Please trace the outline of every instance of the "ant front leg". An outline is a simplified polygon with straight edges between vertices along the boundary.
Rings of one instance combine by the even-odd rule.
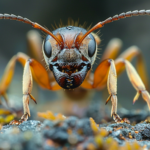
[[[101,88],[105,86],[105,80],[107,80],[107,87],[109,94],[109,96],[106,102],[106,105],[110,99],[112,101],[111,116],[113,116],[113,118],[117,123],[124,122],[119,116],[117,113],[117,75],[114,62],[112,59],[107,59],[103,61],[102,61],[97,68],[94,74],[94,77],[93,88],[101,87]]]
[[[13,75],[16,62],[17,61],[21,63],[24,67],[23,80],[23,104],[24,114],[19,121],[13,121],[9,124],[17,124],[17,125],[27,120],[30,115],[29,105],[29,101],[30,97],[35,103],[36,101],[32,95],[31,96],[32,84],[32,75],[34,79],[38,84],[38,85],[46,89],[52,90],[56,90],[60,89],[60,85],[59,87],[57,83],[54,83],[50,82],[49,76],[47,72],[43,66],[40,63],[33,59],[31,59],[26,55],[22,53],[19,53],[13,57],[9,62],[6,68],[3,76],[1,81],[0,88],[0,92],[2,96],[5,94],[7,89],[8,89],[9,85],[11,82]]]
[[[34,100],[36,104],[36,100],[35,99],[31,94],[33,82],[32,81],[32,76],[30,66],[29,62],[30,64],[30,59],[28,59],[25,64],[23,76],[23,102],[24,114],[19,121],[13,120],[15,121],[10,122],[10,125],[14,124],[18,124],[17,125],[22,123],[22,122],[27,120],[30,115],[29,104],[29,100],[30,98]]]

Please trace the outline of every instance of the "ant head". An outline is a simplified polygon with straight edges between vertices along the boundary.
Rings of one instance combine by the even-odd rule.
[[[52,36],[48,35],[46,37],[43,43],[43,53],[46,63],[47,64],[54,75],[56,80],[61,87],[65,89],[72,89],[77,87],[81,85],[85,78],[87,73],[91,68],[95,60],[97,53],[97,44],[95,39],[93,35],[91,34],[87,35],[83,41],[81,42],[80,46],[77,45],[77,41],[88,31],[84,29],[79,27],[72,26],[69,26],[65,27],[59,28],[52,32],[60,41],[61,43],[61,48],[58,43]]]

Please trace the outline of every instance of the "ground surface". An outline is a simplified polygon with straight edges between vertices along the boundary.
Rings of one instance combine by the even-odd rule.
[[[18,126],[7,125],[3,126],[0,132],[0,149],[21,149],[25,150],[30,149],[35,150],[33,149],[56,150],[84,150],[115,149],[139,149],[150,148],[150,124],[146,122],[139,123],[134,126],[125,123],[119,124],[114,123],[100,124],[101,125],[96,124],[92,118],[88,119],[79,119],[75,117],[64,118],[64,120],[56,119],[52,121],[45,119],[43,123],[39,121],[31,120],[25,122]]]

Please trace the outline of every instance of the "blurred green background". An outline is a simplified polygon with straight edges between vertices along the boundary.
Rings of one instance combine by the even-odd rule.
[[[82,24],[86,21],[89,26],[92,22],[92,26],[93,25],[100,21],[102,21],[107,18],[126,11],[133,10],[150,9],[150,1],[148,0],[96,0],[44,0],[28,0],[24,1],[16,0],[7,0],[3,1],[0,1],[0,13],[6,13],[18,15],[29,18],[29,19],[47,27],[50,28],[54,22],[59,23],[61,19],[65,24],[69,17],[75,20],[80,20],[79,22]],[[149,57],[150,53],[150,17],[146,16],[140,16],[138,17],[127,18],[107,25],[101,29],[101,36],[102,42],[100,47],[102,48],[100,53],[102,54],[107,44],[111,39],[115,37],[120,38],[123,42],[123,46],[122,51],[129,47],[133,45],[137,45],[142,51],[147,65],[148,75],[150,75],[150,65],[149,67],[150,59]],[[27,53],[26,33],[33,28],[29,25],[14,21],[6,20],[0,20],[0,78],[2,75],[5,67],[10,58],[18,52],[22,52]],[[132,100],[136,92],[133,88],[128,79],[126,73],[123,73],[118,80],[118,100],[121,105],[128,109],[142,108],[141,106],[146,104],[141,98],[133,107],[132,105]],[[9,98],[16,99],[21,102],[22,96],[22,72],[23,70],[21,65],[17,64],[16,70],[15,74],[14,79],[7,93],[9,94]],[[59,99],[58,94],[55,92],[45,91],[38,87],[34,86],[33,94],[38,100],[38,102],[43,102],[47,100],[54,100]],[[101,94],[97,93],[94,98],[101,100],[100,99],[100,95]],[[41,91],[37,93],[39,94],[34,95],[34,91]],[[100,60],[97,60],[94,69]]]

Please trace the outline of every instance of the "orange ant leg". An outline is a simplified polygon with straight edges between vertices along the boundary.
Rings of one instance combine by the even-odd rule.
[[[29,106],[29,100],[30,98],[34,100],[36,103],[36,101],[32,95],[31,96],[32,84],[32,75],[34,79],[39,85],[40,86],[46,89],[52,90],[56,90],[60,89],[60,86],[58,84],[52,83],[50,82],[48,74],[44,67],[34,59],[31,59],[26,55],[22,53],[19,53],[13,57],[12,58],[9,62],[6,68],[1,81],[0,87],[0,91],[1,95],[5,97],[6,90],[7,90],[12,79],[15,67],[16,61],[18,61],[24,66],[23,83],[23,102],[24,114],[19,121],[14,121],[9,124],[19,124],[28,119],[28,116],[30,116]]]
[[[137,93],[134,98],[133,101],[134,104],[135,102],[135,100],[136,102],[140,94],[141,93],[144,100],[146,101],[149,108],[150,110],[150,96],[147,90],[146,89],[144,84],[137,72],[130,62],[127,60],[122,59],[124,58],[119,58],[115,61],[115,65],[118,67],[116,67],[116,71],[119,72],[119,71],[124,69],[125,68],[127,72],[127,74],[131,83],[135,89],[136,89]]]
[[[2,77],[1,81],[0,82],[0,96],[3,96],[7,104],[8,104],[8,101],[6,99],[6,90],[7,90],[10,83],[12,79],[14,73],[16,58],[17,60],[16,56],[13,56],[7,65],[5,69],[4,74]]]
[[[16,124],[17,125],[21,124],[22,122],[27,120],[30,115],[29,104],[29,99],[32,98],[35,102],[36,104],[36,101],[33,96],[30,96],[31,94],[33,82],[32,84],[32,76],[30,67],[29,62],[30,64],[30,59],[26,61],[24,69],[23,78],[23,102],[24,114],[19,121],[13,120],[14,121],[10,122],[10,125]]]
[[[140,50],[137,46],[131,46],[120,55],[119,54],[118,58],[122,58],[129,61],[132,61],[133,58],[137,58],[136,67],[139,74],[141,78],[147,89],[149,89],[147,73],[146,69],[146,65],[145,64],[144,59]],[[114,59],[115,60],[117,57],[117,55],[120,49],[122,44],[121,40],[117,39],[112,39],[109,43],[104,52],[103,57],[102,55],[102,60],[110,58],[110,59]],[[119,76],[124,70],[124,68],[117,70],[118,66],[116,63],[115,63],[116,65],[117,75]],[[118,60],[115,61],[116,62]]]
[[[94,74],[94,77],[93,88],[102,87],[105,85],[105,80],[107,80],[107,87],[109,95],[108,100],[107,98],[106,105],[110,99],[112,101],[111,116],[113,116],[114,120],[118,123],[123,122],[121,118],[117,114],[117,94],[116,96],[117,92],[117,77],[114,61],[111,59],[107,59],[100,63],[96,70]],[[117,115],[117,120],[116,118]]]
[[[131,62],[133,58],[135,58],[136,56],[137,60],[136,65],[137,71],[147,89],[149,89],[147,73],[146,68],[145,62],[142,54],[140,50],[137,46],[132,46],[130,47],[119,56],[118,58],[122,58]],[[117,71],[117,75],[119,75],[123,70],[123,69],[118,71]],[[118,67],[117,64],[117,60],[115,60],[116,67],[116,70],[119,70],[117,68]]]

